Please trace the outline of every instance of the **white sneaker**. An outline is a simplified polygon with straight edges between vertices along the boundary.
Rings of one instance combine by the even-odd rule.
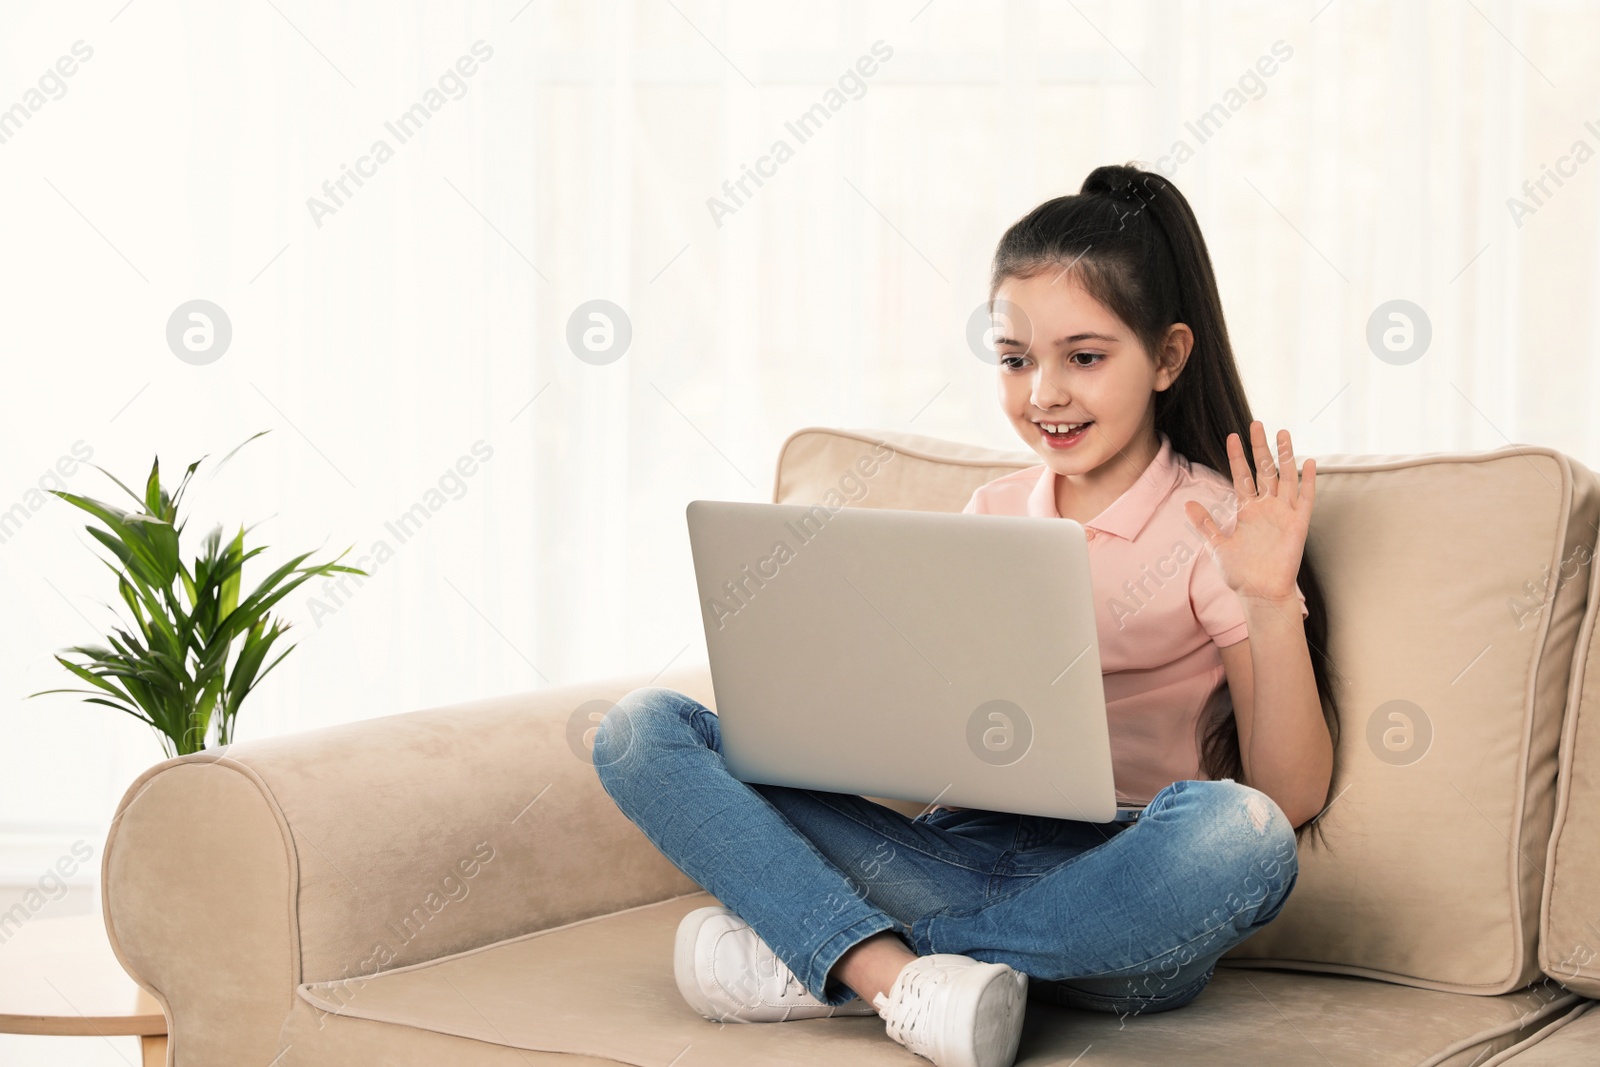
[[[1025,1011],[1028,976],[1004,964],[981,962],[965,955],[935,954],[917,958],[902,969],[887,994],[879,993],[873,1001],[886,1022],[888,1036],[939,1067],[1012,1067],[1018,1048]]]
[[[680,923],[675,940],[674,967],[676,982],[682,997],[702,1016],[713,1021],[746,1023],[791,1021],[845,1015],[854,1016],[878,1014],[876,1009],[858,997],[834,1007],[811,995],[800,980],[747,923],[726,907],[708,906],[688,913]]]

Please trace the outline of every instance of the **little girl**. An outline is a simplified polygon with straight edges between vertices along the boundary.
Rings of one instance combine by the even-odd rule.
[[[1248,406],[1229,342],[1208,253],[1189,203],[1164,177],[1126,165],[1091,172],[1078,194],[1049,199],[1009,228],[997,247],[991,281],[1000,404],[1019,435],[1045,462],[978,486],[965,512],[1072,518],[1086,528],[1116,783],[1121,803],[1144,804],[1138,819],[1104,824],[941,807],[912,818],[856,795],[740,782],[724,769],[716,714],[675,689],[645,686],[622,697],[596,730],[593,758],[604,789],[672,863],[724,904],[688,913],[677,931],[674,975],[683,998],[705,1018],[723,1022],[789,1021],[837,1015],[881,1015],[889,1037],[941,1067],[1009,1067],[1016,1055],[1027,996],[1120,1015],[1180,1008],[1202,992],[1222,955],[1276,917],[1298,878],[1297,834],[1327,803],[1337,725],[1323,654],[1327,621],[1319,584],[1304,551],[1314,492],[1314,461],[1297,475],[1288,431],[1279,432],[1277,462]],[[1018,625],[1048,605],[1018,604]]]

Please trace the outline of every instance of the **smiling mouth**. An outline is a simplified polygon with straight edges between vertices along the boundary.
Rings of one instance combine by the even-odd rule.
[[[1043,435],[1051,441],[1062,443],[1076,441],[1082,438],[1093,422],[1089,421],[1080,424],[1069,432],[1058,432],[1049,428],[1053,426],[1063,430],[1072,424],[1062,423],[1035,423]]]

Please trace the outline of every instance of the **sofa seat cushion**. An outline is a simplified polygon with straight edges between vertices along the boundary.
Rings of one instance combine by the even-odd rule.
[[[672,974],[673,939],[679,920],[690,911],[717,902],[703,891],[539,932],[361,979],[301,984],[297,1015],[283,1033],[293,1067],[336,1062],[336,1057],[319,1058],[318,1043],[346,1040],[340,1027],[360,1026],[366,1062],[409,1063],[404,1051],[423,1032],[437,1050],[439,1034],[464,1039],[447,1059],[456,1064],[503,1063],[494,1047],[604,1059],[647,1067],[671,1063],[692,1045],[694,1064],[906,1066],[909,1053],[887,1038],[877,1017],[842,1017],[763,1025],[715,1024],[700,1017],[680,998]],[[1236,1064],[1245,1045],[1254,1063],[1413,1067],[1448,1048],[1452,1054],[1436,1062],[1467,1065],[1516,1044],[1588,1000],[1546,987],[1486,997],[1407,987],[1361,977],[1222,966],[1200,996],[1179,1010],[1127,1018],[1030,1000],[1018,1066],[1068,1062],[1092,1045],[1089,1062],[1108,1064]]]
[[[1572,1067],[1576,1065],[1600,1063],[1600,1011],[1593,1010],[1596,1001],[1589,1000],[1567,1013],[1513,1051],[1503,1062],[1508,1067]],[[1491,1063],[1482,1067],[1495,1067]]]

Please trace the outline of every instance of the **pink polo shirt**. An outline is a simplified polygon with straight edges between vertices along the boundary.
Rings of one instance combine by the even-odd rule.
[[[1098,515],[1085,523],[1115,784],[1120,803],[1143,805],[1173,781],[1205,778],[1199,764],[1199,719],[1208,700],[1227,680],[1218,648],[1249,636],[1240,597],[1228,587],[1184,509],[1185,500],[1201,501],[1225,535],[1237,525],[1232,478],[1174,452],[1167,434],[1159,433],[1160,451],[1136,482]],[[1008,474],[977,487],[962,512],[1058,518],[1055,472],[1043,464]],[[1296,584],[1303,618],[1310,612]]]

